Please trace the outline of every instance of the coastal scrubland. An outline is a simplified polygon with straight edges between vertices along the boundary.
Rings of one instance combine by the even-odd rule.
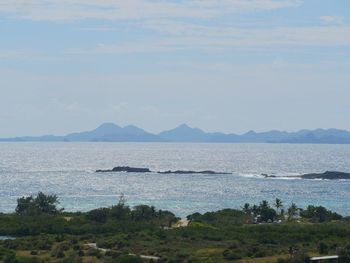
[[[152,206],[144,205],[129,207],[123,195],[112,207],[95,209],[87,212],[67,212],[59,208],[58,196],[39,193],[35,196],[18,198],[16,212],[9,214],[0,214],[0,235],[9,237],[0,242],[0,262],[8,263],[43,262],[104,262],[108,263],[119,262],[277,262],[309,262],[310,257],[318,255],[340,255],[339,262],[350,262],[350,219],[328,210],[321,206],[311,206],[301,209],[295,204],[286,205],[278,198],[273,204],[263,200],[260,204],[244,204],[241,209],[227,209],[202,214],[196,213],[189,215],[185,224],[176,224],[181,219],[169,211],[159,210]]]

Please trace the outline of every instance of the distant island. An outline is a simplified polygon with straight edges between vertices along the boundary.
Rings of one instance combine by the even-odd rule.
[[[96,173],[126,172],[127,173],[149,173],[151,172],[161,174],[197,174],[212,175],[216,175],[233,174],[226,172],[219,172],[211,170],[196,171],[190,170],[174,170],[160,171],[156,172],[152,171],[148,168],[141,168],[125,166],[118,166],[111,169],[101,170],[96,170]],[[308,179],[312,179],[335,180],[350,180],[350,173],[334,171],[327,171],[323,173],[312,173],[300,175],[292,176],[288,176],[292,178]],[[275,175],[261,174],[266,178],[279,178]]]
[[[114,169],[100,170],[96,170],[97,174],[98,173],[104,172],[102,173],[111,172],[119,172],[136,173],[147,173],[151,172],[150,169],[146,168],[138,168],[126,166],[120,166],[116,167],[112,168]]]
[[[112,169],[102,170],[100,169],[95,171],[97,172],[95,173],[117,172],[136,173],[146,173],[153,172],[148,168],[141,168],[125,166],[117,166]],[[174,171],[169,170],[165,171],[159,171],[156,173],[161,174],[206,174],[210,175],[225,174],[230,174],[232,173],[222,172],[218,172],[210,170],[199,171],[185,170],[178,170]]]
[[[183,124],[173,129],[154,134],[132,125],[122,127],[112,123],[105,123],[93,130],[89,131],[73,133],[62,136],[49,135],[39,136],[28,136],[8,138],[0,138],[0,142],[181,142],[204,143],[280,143],[303,144],[350,144],[350,132],[345,130],[331,129],[301,130],[297,132],[288,132],[275,130],[264,132],[256,132],[252,131],[239,135],[231,133],[229,134],[218,132],[206,132],[198,128],[193,128],[185,124]]]
[[[296,178],[312,180],[318,179],[325,180],[350,180],[350,173],[345,172],[333,171],[327,171],[323,173],[312,173],[300,175],[292,176],[287,176],[291,178]],[[269,175],[264,173],[264,174],[261,175],[265,177],[266,178],[278,178],[278,176],[274,175]]]
[[[303,179],[317,179],[334,180],[349,180],[350,178],[350,173],[341,172],[333,171],[327,171],[323,173],[319,173],[305,174],[300,177]]]

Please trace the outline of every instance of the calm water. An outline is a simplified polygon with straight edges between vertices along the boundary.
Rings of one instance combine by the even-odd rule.
[[[323,172],[327,170],[334,170],[350,172],[350,145],[308,145],[252,144],[183,144],[161,143],[0,143],[0,212],[14,212],[17,198],[24,195],[34,194],[40,191],[57,194],[66,210],[84,210],[115,204],[120,194],[124,193],[130,205],[143,203],[170,210],[181,216],[194,212],[210,211],[228,207],[237,208],[247,202],[257,202],[263,199],[272,200],[277,197],[282,198],[286,204],[294,202],[301,206],[308,204],[318,204],[350,216],[350,181],[336,181],[289,179],[284,176],[313,172]],[[99,174],[93,173],[97,169],[108,169],[120,165],[127,165],[137,167],[147,167],[154,171],[180,169],[203,170],[208,169],[225,172],[233,172],[233,175],[168,175],[152,173],[146,174],[107,173]],[[276,179],[265,179],[258,175],[262,173],[275,174],[283,177]]]

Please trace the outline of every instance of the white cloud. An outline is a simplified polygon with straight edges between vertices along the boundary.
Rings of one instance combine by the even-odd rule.
[[[330,23],[337,24],[342,24],[344,21],[344,17],[338,16],[321,16],[320,19],[325,23],[332,24]]]
[[[65,57],[60,54],[52,55],[47,52],[33,48],[15,48],[9,49],[5,48],[1,49],[0,47],[0,60],[19,60],[26,61],[55,62],[60,62],[69,60],[69,58]]]
[[[284,46],[327,46],[350,45],[350,26],[340,25],[344,18],[336,16],[323,16],[319,19],[328,24],[338,24],[333,26],[254,28],[245,29],[231,24],[230,26],[214,23],[209,26],[196,20],[182,19],[180,23],[180,18],[211,18],[220,17],[238,12],[247,12],[259,10],[271,10],[298,6],[302,4],[302,0],[186,0],[177,1],[163,0],[53,0],[12,0],[0,3],[0,12],[13,18],[24,19],[58,21],[86,19],[99,19],[132,21],[129,26],[133,29],[138,28],[151,30],[163,36],[156,38],[143,38],[142,41],[113,44],[100,43],[93,48],[87,49],[81,47],[65,50],[66,54],[79,54],[83,53],[98,54],[148,53],[176,51],[193,49],[207,51],[217,51],[235,49],[246,49]],[[29,51],[6,51],[0,52],[0,58],[18,58],[28,56]],[[93,26],[81,29],[91,31],[115,31],[123,29],[108,26]]]
[[[292,46],[299,47],[311,46],[315,47],[350,46],[350,26],[334,26],[302,27],[286,27],[266,29],[219,28],[199,26],[183,25],[183,27],[172,26],[171,23],[161,25],[153,26],[153,29],[163,32],[167,32],[168,35],[159,39],[138,41],[124,43],[112,44],[100,44],[93,48],[88,49],[78,48],[66,50],[66,54],[119,54],[142,53],[157,53],[189,50],[204,51],[218,51],[241,50],[246,51],[270,49],[278,47],[283,48],[287,48]]]
[[[24,59],[22,60],[29,59],[36,59],[41,58],[43,57],[41,53],[36,51],[24,49],[4,49],[0,50],[0,59]]]
[[[108,109],[108,112],[110,112],[114,114],[122,114],[126,112],[128,112],[129,108],[129,106],[127,102],[121,102],[119,103],[110,105]]]
[[[336,25],[305,27],[284,27],[262,28],[244,28],[232,26],[207,25],[196,23],[185,22],[169,19],[152,19],[141,23],[136,21],[129,26],[152,30],[158,34],[140,38],[140,41],[122,41],[118,43],[100,43],[91,48],[86,48],[79,46],[64,50],[63,55],[69,56],[62,56],[61,51],[49,57],[43,53],[35,50],[19,49],[8,49],[0,50],[0,59],[62,60],[67,59],[72,55],[80,55],[89,54],[94,55],[113,54],[164,53],[168,52],[187,51],[217,52],[226,51],[241,51],[246,52],[272,50],[276,51],[277,48],[284,49],[292,47],[323,47],[350,46],[350,26],[344,25]],[[110,31],[119,30],[118,28],[108,27],[85,28],[81,30],[95,30]]]
[[[253,28],[245,29],[237,27],[219,26],[208,26],[179,22],[172,20],[152,20],[142,24],[146,28],[148,28],[158,32],[170,35],[184,37],[190,37],[211,38],[217,42],[223,43],[227,43],[230,45],[235,45],[235,44],[252,46],[259,45],[288,45],[292,44],[299,45],[349,45],[350,41],[349,26],[336,25],[332,26],[322,26],[286,27],[260,28]],[[206,45],[207,41],[202,42]]]
[[[298,6],[303,2],[300,0],[219,0],[214,1],[210,0],[191,0],[175,2],[173,1],[148,0],[13,0],[6,3],[0,3],[0,12],[19,19],[44,20],[53,21],[91,19],[124,20],[160,18],[181,18],[185,17],[192,18],[206,18],[220,16],[226,13],[243,12],[247,12],[257,10],[271,10]]]

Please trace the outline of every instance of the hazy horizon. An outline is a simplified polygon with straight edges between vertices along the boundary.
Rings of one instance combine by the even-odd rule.
[[[98,124],[94,126],[88,124],[87,127],[76,130],[74,130],[67,128],[67,132],[63,133],[54,132],[50,133],[45,133],[41,132],[34,134],[25,133],[25,130],[20,133],[21,134],[16,135],[2,136],[1,138],[21,137],[24,136],[41,136],[48,135],[63,136],[67,135],[71,133],[80,132],[91,131],[97,128],[101,125],[108,123],[112,123],[117,125],[123,128],[130,125],[135,126],[153,134],[158,134],[164,131],[171,130],[176,128],[182,125],[186,125],[192,128],[197,128],[209,133],[212,132],[217,132],[221,133],[230,134],[242,135],[252,131],[258,133],[268,132],[273,131],[287,132],[289,133],[298,132],[302,130],[319,130],[317,129],[327,130],[332,129],[350,131],[350,129],[344,129],[333,127],[329,127],[303,128],[291,130],[273,129],[268,129],[256,130],[252,129],[239,132],[233,131],[235,130],[229,131],[225,131],[218,129],[220,128],[205,129],[202,127],[192,125],[189,123],[179,123],[164,129],[157,130],[153,129],[147,129],[141,126],[130,123],[122,124],[111,121],[107,121]]]
[[[199,129],[207,133],[219,133],[228,134],[243,135],[250,132],[254,132],[259,133],[277,131],[281,132],[294,133],[299,132],[303,130],[308,130],[312,131],[317,130],[329,130],[333,129],[338,130],[342,130],[350,132],[350,130],[342,129],[338,129],[333,127],[329,128],[302,129],[294,130],[280,130],[276,129],[264,130],[247,130],[243,132],[239,133],[234,131],[229,131],[227,132],[216,129],[212,130],[207,130],[200,127],[194,126],[188,123],[180,123],[174,126],[167,129],[156,131],[148,130],[141,126],[135,125],[131,123],[125,125],[121,125],[112,121],[110,122],[103,122],[96,126],[84,129],[78,130],[73,130],[66,133],[61,134],[57,133],[46,134],[42,133],[38,134],[23,134],[15,136],[1,137],[0,138],[6,138],[23,137],[30,136],[37,137],[50,135],[59,136],[65,136],[74,133],[86,132],[95,130],[101,126],[107,124],[113,124],[118,126],[122,128],[126,128],[128,126],[134,126],[152,134],[157,135],[165,131],[172,130],[184,125],[190,128],[195,129]]]
[[[90,130],[107,121],[123,126],[132,124],[154,133],[171,129],[183,123],[211,132],[217,131],[240,134],[253,130],[258,132],[271,130],[296,131],[302,129],[333,128],[350,130],[348,99],[350,95],[349,85],[350,81],[350,2],[339,0],[279,0],[186,1],[178,0],[157,1],[145,0],[120,1],[78,0],[65,1],[53,0],[14,0],[0,4],[0,30],[2,38],[0,46],[0,137],[31,136],[47,134],[64,135],[72,132]]]

